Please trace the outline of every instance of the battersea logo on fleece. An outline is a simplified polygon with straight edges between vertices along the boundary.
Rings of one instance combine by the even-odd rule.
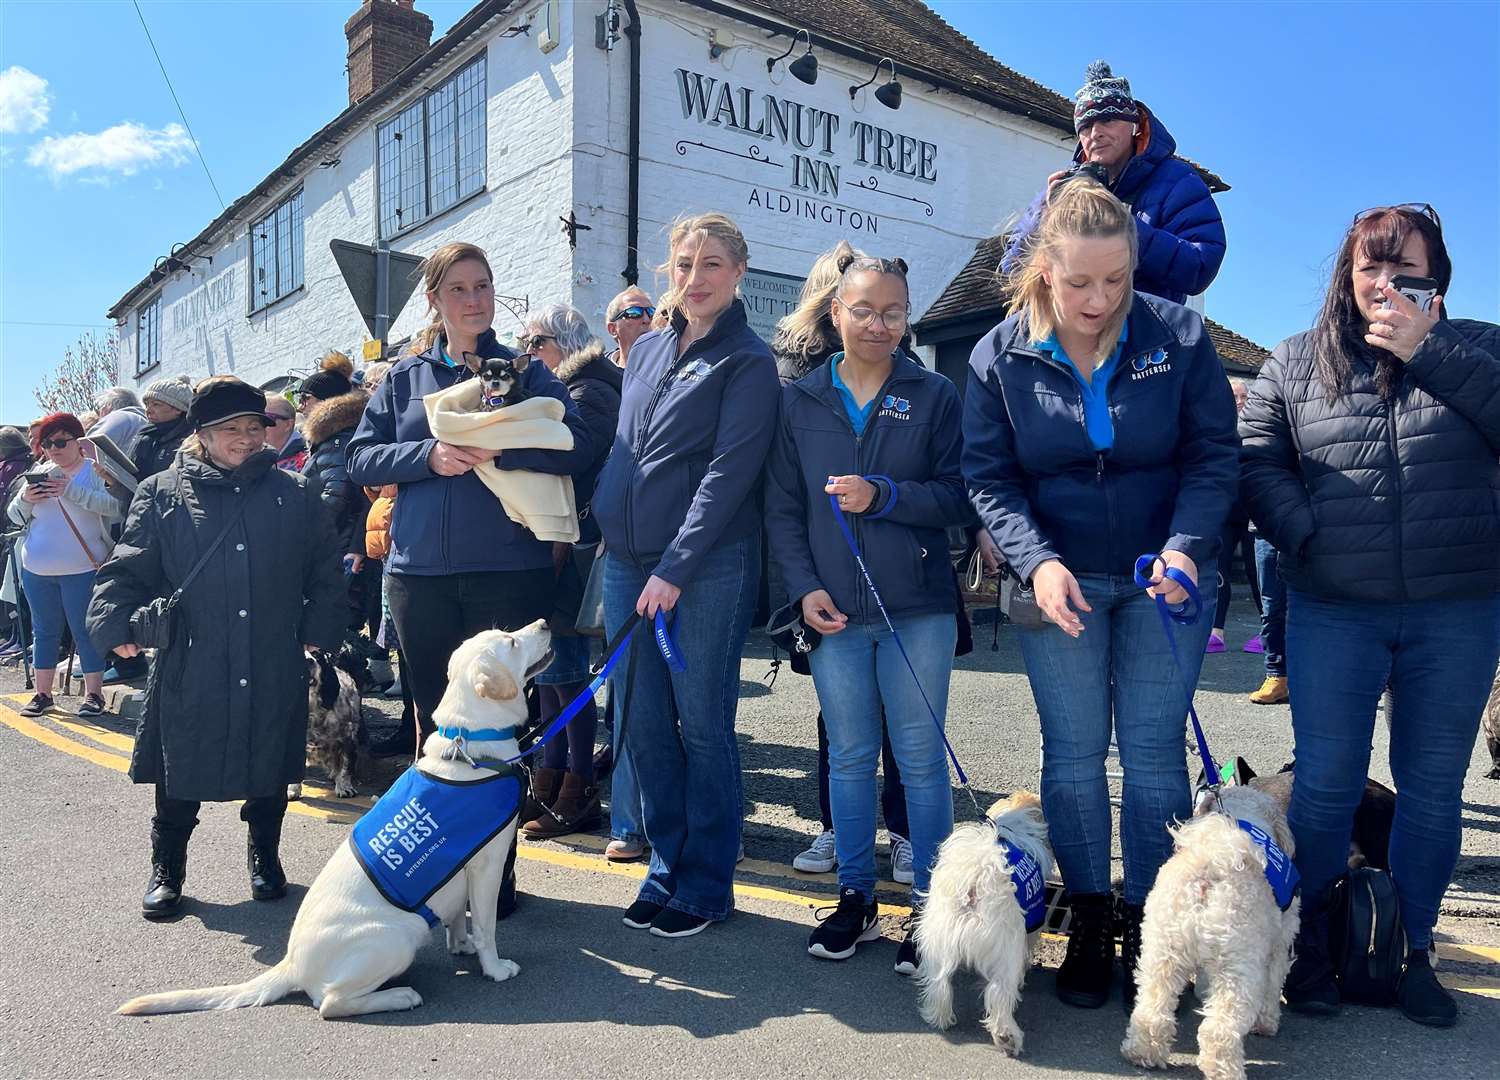
[[[910,412],[911,406],[909,399],[898,397],[894,395],[886,394],[882,400],[878,415],[902,421],[908,421],[912,418]]]
[[[356,824],[349,843],[370,879],[390,902],[436,923],[436,918],[425,906],[426,900],[455,874],[517,815],[523,787],[518,777],[508,772],[471,781],[445,781],[411,766]]]

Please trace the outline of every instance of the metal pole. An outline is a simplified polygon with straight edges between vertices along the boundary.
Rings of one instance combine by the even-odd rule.
[[[390,251],[388,241],[378,240],[376,247],[376,288],[374,321],[375,325],[375,336],[381,346],[381,358],[383,359],[388,335],[390,319],[389,307],[390,285]]]

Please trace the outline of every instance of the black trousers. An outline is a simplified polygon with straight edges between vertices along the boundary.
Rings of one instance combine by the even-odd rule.
[[[197,814],[201,806],[201,801],[174,799],[166,796],[162,784],[155,785],[155,809],[152,828],[163,833],[190,834],[198,822]],[[252,836],[266,825],[278,825],[286,814],[288,803],[284,790],[281,795],[248,799],[241,805],[240,818],[249,825]]]
[[[1260,590],[1256,575],[1256,560],[1254,552],[1254,538],[1249,534],[1248,523],[1227,524],[1221,538],[1218,575],[1218,594],[1213,627],[1224,627],[1232,597],[1231,572],[1236,552],[1240,556],[1253,601],[1257,610],[1261,609]]]
[[[447,688],[447,665],[452,652],[466,639],[488,629],[516,630],[551,614],[556,573],[550,565],[536,570],[465,573],[445,576],[390,575],[387,590],[390,612],[395,622],[404,661],[402,672],[403,687],[410,688],[422,732],[430,731],[434,725],[432,715]]]

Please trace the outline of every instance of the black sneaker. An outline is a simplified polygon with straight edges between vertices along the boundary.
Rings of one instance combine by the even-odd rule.
[[[711,920],[666,907],[652,921],[650,928],[651,935],[667,938],[683,938],[695,935],[706,929]]]
[[[1402,1012],[1411,1020],[1424,1025],[1436,1027],[1451,1027],[1457,1022],[1458,1010],[1455,999],[1438,981],[1430,963],[1427,950],[1409,950],[1405,969],[1398,984],[1397,999]]]
[[[920,910],[916,910],[903,922],[904,938],[899,946],[894,968],[895,973],[908,977],[917,975],[920,959],[915,940],[915,931],[920,915]]]
[[[51,694],[36,693],[30,701],[19,710],[20,715],[26,717],[38,717],[51,710],[55,705],[54,699]]]
[[[638,899],[626,909],[622,919],[625,925],[635,929],[649,929],[654,919],[665,910],[663,905],[643,899]]]
[[[856,889],[845,888],[840,891],[839,903],[825,916],[830,909],[820,909],[818,915],[824,921],[810,934],[807,950],[810,955],[828,960],[845,960],[855,953],[858,944],[879,938],[880,931],[877,902],[869,901]]]
[[[1113,974],[1115,953],[1112,922],[1112,897],[1107,894],[1071,894],[1070,899],[1071,920],[1066,955],[1057,973],[1056,990],[1060,999],[1069,1004],[1085,1008],[1100,1008],[1107,1001]]]
[[[1342,1000],[1329,954],[1327,939],[1328,929],[1327,918],[1319,907],[1313,906],[1311,911],[1305,906],[1294,949],[1295,957],[1283,986],[1282,996],[1288,1009],[1305,1015],[1334,1016],[1340,1012]],[[1305,899],[1305,905],[1314,903]]]
[[[88,694],[78,709],[78,715],[82,717],[91,717],[103,715],[106,710],[106,705],[102,696],[98,694]]]

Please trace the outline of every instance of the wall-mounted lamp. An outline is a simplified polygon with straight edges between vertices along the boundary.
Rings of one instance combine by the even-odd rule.
[[[897,81],[894,61],[887,57],[878,62],[870,80],[856,86],[850,86],[851,101],[855,99],[859,90],[874,83],[877,78],[882,65],[891,64],[891,79],[874,90],[874,96],[881,104],[893,110],[899,109],[901,103],[902,85]]]
[[[818,64],[816,56],[811,52],[810,32],[804,29],[796,31],[787,51],[779,56],[766,60],[768,74],[773,72],[776,64],[784,59],[794,51],[799,37],[807,37],[807,52],[786,66],[789,73],[805,84],[812,85],[816,83],[818,72]]]

